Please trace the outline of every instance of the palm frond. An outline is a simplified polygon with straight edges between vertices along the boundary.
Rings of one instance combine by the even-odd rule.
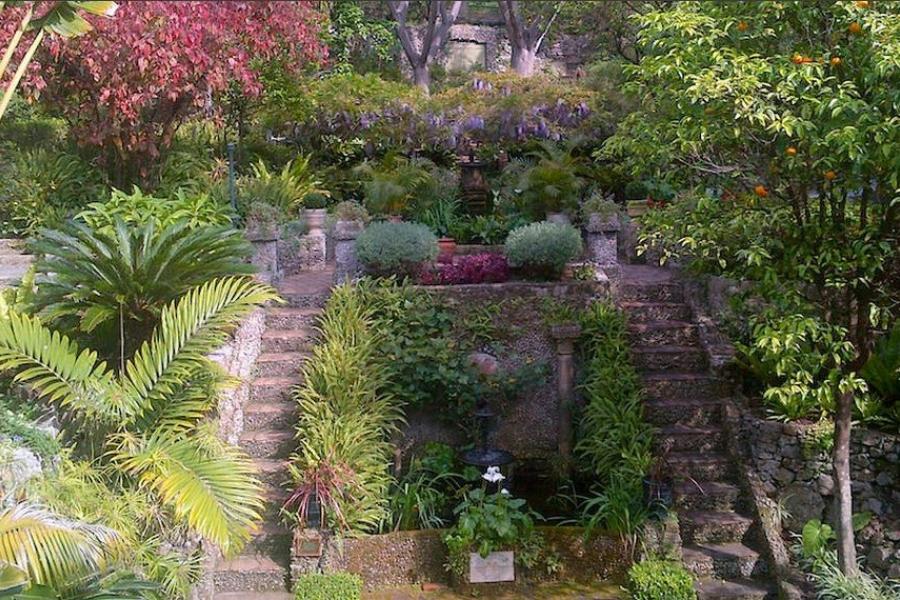
[[[230,329],[260,305],[280,299],[271,287],[248,278],[232,278],[214,279],[193,289],[164,309],[160,318],[160,324],[150,342],[145,342],[125,367],[122,377],[123,387],[148,410],[178,390],[181,384],[200,366],[210,366],[206,356],[223,344]]]
[[[252,462],[235,448],[209,439],[203,440],[157,432],[146,438],[122,433],[113,440],[114,449],[111,453],[114,463],[152,489],[179,519],[184,519],[191,528],[220,546],[226,554],[236,551],[249,537],[252,526],[259,518],[261,485],[253,475]]]
[[[71,589],[102,572],[115,557],[120,549],[120,538],[116,532],[105,527],[68,520],[42,508],[26,504],[19,504],[0,512],[0,564],[5,563],[13,565],[25,571],[33,584],[48,585],[58,590]]]
[[[44,399],[76,411],[84,416],[95,416],[107,420],[113,420],[131,412],[133,408],[125,396],[115,393],[116,388],[111,374],[104,363],[97,360],[96,353],[86,350],[79,351],[77,345],[66,337],[43,326],[38,318],[19,314],[11,310],[5,319],[0,320],[0,371],[15,370],[14,380],[28,385]]]

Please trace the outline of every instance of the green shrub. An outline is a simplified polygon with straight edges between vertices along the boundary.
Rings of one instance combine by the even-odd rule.
[[[697,597],[695,592],[693,579],[690,573],[681,565],[670,561],[656,560],[646,560],[631,567],[628,574],[627,588],[631,595],[632,600],[693,600]]]
[[[369,214],[365,207],[356,202],[350,201],[342,201],[335,205],[332,210],[332,214],[335,220],[340,221],[356,221],[365,223],[370,220]]]
[[[362,591],[362,580],[358,575],[340,572],[341,573],[317,574],[303,574],[297,580],[294,587],[295,596],[297,600],[360,600]]]
[[[381,275],[414,275],[424,262],[435,259],[437,252],[437,238],[426,226],[414,223],[379,222],[370,225],[360,234],[356,242],[356,251],[359,260],[370,272]]]
[[[272,171],[261,159],[251,166],[251,173],[237,181],[238,195],[238,212],[243,215],[254,201],[264,202],[278,208],[284,215],[295,214],[302,205],[305,198],[311,194],[321,192],[322,181],[312,167],[309,156],[300,156],[286,163],[280,171]]]
[[[579,231],[572,226],[547,222],[539,222],[518,228],[510,233],[505,244],[505,250],[510,266],[520,268],[529,276],[552,279],[558,278],[567,263],[580,255],[582,251],[582,241]]]
[[[95,230],[112,235],[117,220],[121,220],[126,226],[136,227],[151,223],[159,230],[181,223],[192,229],[209,226],[226,226],[231,224],[230,207],[217,201],[207,194],[190,195],[181,190],[176,191],[174,195],[169,197],[161,197],[145,193],[135,185],[130,194],[113,188],[108,201],[90,203],[77,217]]]
[[[252,202],[248,209],[244,220],[245,230],[248,236],[273,237],[279,232],[279,226],[283,219],[283,215],[279,209],[269,204],[259,201]]]
[[[298,405],[297,439],[303,442],[289,465],[296,487],[287,504],[298,521],[304,523],[312,497],[318,498],[326,525],[342,532],[374,532],[388,516],[388,491],[394,479],[389,471],[394,449],[389,439],[397,433],[402,417],[402,402],[387,394],[387,371],[383,368],[379,353],[382,341],[374,320],[374,312],[356,288],[345,284],[335,289],[325,308],[320,321],[321,343],[314,348],[312,358],[306,363],[303,374],[304,385],[295,392]]]

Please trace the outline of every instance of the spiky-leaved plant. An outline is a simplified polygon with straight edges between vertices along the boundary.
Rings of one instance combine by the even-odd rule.
[[[260,483],[255,479],[251,462],[238,449],[220,441],[213,430],[201,422],[215,406],[216,392],[229,378],[206,356],[225,342],[228,331],[260,305],[278,298],[273,289],[246,278],[218,278],[195,288],[163,309],[157,329],[120,371],[114,371],[91,350],[82,350],[69,338],[44,326],[39,319],[11,311],[0,322],[0,371],[14,371],[14,381],[29,386],[39,398],[55,406],[74,423],[89,423],[101,433],[98,456],[146,489],[152,491],[174,518],[230,553],[247,540],[260,504]]]

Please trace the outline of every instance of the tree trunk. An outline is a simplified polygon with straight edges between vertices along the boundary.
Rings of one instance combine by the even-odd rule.
[[[850,463],[850,438],[853,398],[852,394],[846,393],[840,395],[835,420],[833,459],[833,468],[836,490],[835,499],[835,528],[837,536],[839,568],[848,577],[858,577],[858,570],[852,518],[852,501]]]
[[[511,65],[514,71],[519,75],[525,77],[529,77],[534,74],[537,56],[534,50],[526,48],[514,48],[512,52],[511,61]]]
[[[430,73],[428,65],[425,65],[413,67],[413,80],[415,85],[423,89],[423,90],[427,95],[430,90]]]

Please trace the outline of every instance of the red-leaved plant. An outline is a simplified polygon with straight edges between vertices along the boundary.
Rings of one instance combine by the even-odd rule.
[[[456,259],[455,264],[424,271],[420,277],[420,282],[426,285],[450,285],[488,283],[501,283],[507,281],[509,277],[509,268],[506,258],[501,255],[489,253],[481,253],[481,254],[462,256]]]
[[[323,524],[328,516],[339,529],[347,525],[342,506],[350,491],[354,487],[355,477],[353,470],[339,462],[326,459],[299,473],[292,464],[290,468],[294,479],[298,483],[283,507],[283,511],[301,525],[308,524],[310,505],[314,499],[319,503]]]

